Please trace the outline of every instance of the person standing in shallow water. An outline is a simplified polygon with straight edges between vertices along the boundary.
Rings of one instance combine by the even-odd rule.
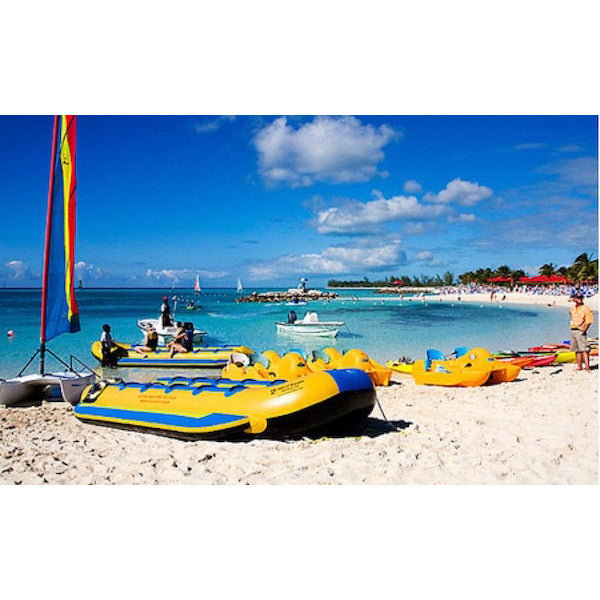
[[[570,327],[570,342],[571,350],[576,352],[577,371],[581,371],[583,362],[586,372],[590,372],[589,357],[589,346],[587,340],[587,331],[593,322],[593,315],[591,309],[583,303],[583,295],[579,293],[573,293],[570,299],[575,304],[568,310],[571,318]]]

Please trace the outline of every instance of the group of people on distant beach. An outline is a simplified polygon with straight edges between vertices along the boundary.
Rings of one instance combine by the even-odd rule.
[[[440,295],[487,293],[491,295],[492,301],[498,293],[505,295],[508,293],[522,293],[535,295],[570,296],[575,293],[582,294],[583,297],[589,297],[598,293],[598,285],[583,284],[579,286],[567,285],[559,285],[555,284],[547,286],[541,285],[519,285],[511,287],[507,286],[472,283],[452,286],[445,286],[440,289]]]

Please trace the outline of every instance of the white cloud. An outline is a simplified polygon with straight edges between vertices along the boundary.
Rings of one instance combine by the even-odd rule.
[[[462,213],[455,216],[449,216],[448,221],[451,222],[473,222],[476,220],[476,216],[472,213]]]
[[[23,261],[19,260],[12,260],[4,264],[9,269],[10,273],[10,277],[15,280],[23,280],[32,277],[32,274],[29,268]]]
[[[481,186],[477,183],[467,181],[457,178],[447,184],[446,188],[437,194],[428,193],[424,196],[423,200],[428,202],[440,204],[446,204],[455,203],[464,206],[473,206],[482,200],[490,198],[493,194],[493,190],[486,186]]]
[[[417,181],[413,180],[407,180],[404,184],[403,188],[404,192],[411,194],[413,194],[420,193],[422,190],[422,186]]]
[[[96,266],[92,264],[89,264],[84,261],[78,261],[75,265],[75,269],[76,275],[78,279],[85,279],[89,277],[97,280],[103,278],[107,274],[105,270],[101,267]]]
[[[434,256],[432,252],[430,251],[419,251],[413,258],[414,261],[428,261],[432,260]]]
[[[286,117],[279,117],[259,131],[253,141],[259,157],[259,172],[266,184],[275,185],[282,183],[295,187],[308,186],[316,182],[339,183],[363,182],[383,173],[377,172],[377,164],[384,159],[383,147],[393,140],[398,139],[400,134],[387,125],[378,126],[364,125],[355,117],[332,117],[322,116],[302,125],[296,129],[289,125]]]
[[[598,160],[594,157],[588,156],[558,161],[554,163],[544,166],[539,169],[541,173],[557,175],[561,181],[574,186],[597,186],[598,180]]]
[[[175,284],[184,281],[192,282],[197,275],[204,279],[219,279],[230,274],[226,271],[195,270],[187,269],[162,269],[158,270],[148,269],[147,270],[145,275],[147,279],[152,279],[158,282],[163,281],[168,281]]]
[[[438,266],[442,264],[442,263],[439,259],[435,257],[434,253],[428,250],[424,250],[417,253],[413,258],[411,262],[418,262],[427,263],[428,266]]]
[[[294,255],[289,255],[270,261],[261,262],[250,266],[249,273],[251,278],[257,280],[264,280],[273,279],[282,275],[305,274],[336,275],[361,271],[377,270],[383,268],[395,266],[406,262],[406,257],[399,240],[391,242],[369,247],[363,246],[351,247],[335,246],[329,247],[320,253],[309,253]]]
[[[233,121],[235,118],[235,116],[219,116],[212,118],[206,118],[202,122],[195,124],[194,129],[199,133],[207,133],[218,130],[220,128],[224,121]]]
[[[428,228],[424,222],[407,222],[403,227],[402,232],[408,235],[417,235],[425,233],[428,231]]]
[[[378,199],[364,203],[355,202],[339,207],[332,207],[318,212],[316,219],[316,229],[320,234],[343,233],[374,233],[380,224],[392,221],[409,220],[422,220],[433,219],[446,213],[448,209],[444,206],[426,206],[420,203],[415,196],[395,196],[387,200],[378,193]]]
[[[559,152],[569,153],[580,152],[586,149],[582,146],[578,144],[569,144],[558,148]]]
[[[517,150],[523,150],[540,149],[545,147],[545,143],[533,142],[525,142],[527,143],[522,143],[515,146],[514,148]]]

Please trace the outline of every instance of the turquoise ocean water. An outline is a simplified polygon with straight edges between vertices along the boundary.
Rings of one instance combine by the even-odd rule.
[[[432,295],[424,301],[393,301],[367,290],[335,290],[341,297],[330,301],[316,301],[294,308],[301,319],[307,309],[318,313],[320,320],[340,320],[346,323],[337,338],[295,337],[276,334],[275,321],[285,320],[292,307],[281,304],[235,303],[237,296],[235,289],[206,289],[197,297],[191,290],[139,289],[83,289],[76,292],[81,318],[81,331],[76,334],[64,334],[49,342],[49,347],[63,358],[73,354],[91,366],[98,367],[90,352],[91,343],[99,337],[103,323],[110,323],[115,341],[139,342],[143,337],[135,322],[140,318],[157,317],[163,295],[193,298],[203,306],[197,311],[181,310],[185,302],[178,302],[176,318],[183,321],[192,321],[196,327],[207,332],[205,344],[243,343],[257,351],[273,349],[280,353],[299,348],[308,351],[331,345],[341,350],[360,348],[380,362],[406,355],[422,359],[427,348],[436,348],[448,354],[458,345],[482,346],[491,350],[520,349],[546,342],[557,342],[568,338],[568,309],[542,306],[484,305],[457,302],[441,303]],[[0,289],[0,377],[15,376],[39,345],[40,311],[41,295],[39,290]],[[147,380],[160,372],[141,369],[109,370],[111,376],[120,376],[128,379]],[[597,336],[598,326],[595,322],[589,336]],[[16,332],[12,340],[5,334],[9,330]],[[362,299],[357,302],[351,300],[351,294]],[[219,372],[201,371],[207,375]]]

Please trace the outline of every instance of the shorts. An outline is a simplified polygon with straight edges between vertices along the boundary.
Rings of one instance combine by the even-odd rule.
[[[572,329],[570,332],[570,346],[572,351],[579,352],[589,352],[590,349],[588,343],[587,338],[587,334],[578,329]]]

